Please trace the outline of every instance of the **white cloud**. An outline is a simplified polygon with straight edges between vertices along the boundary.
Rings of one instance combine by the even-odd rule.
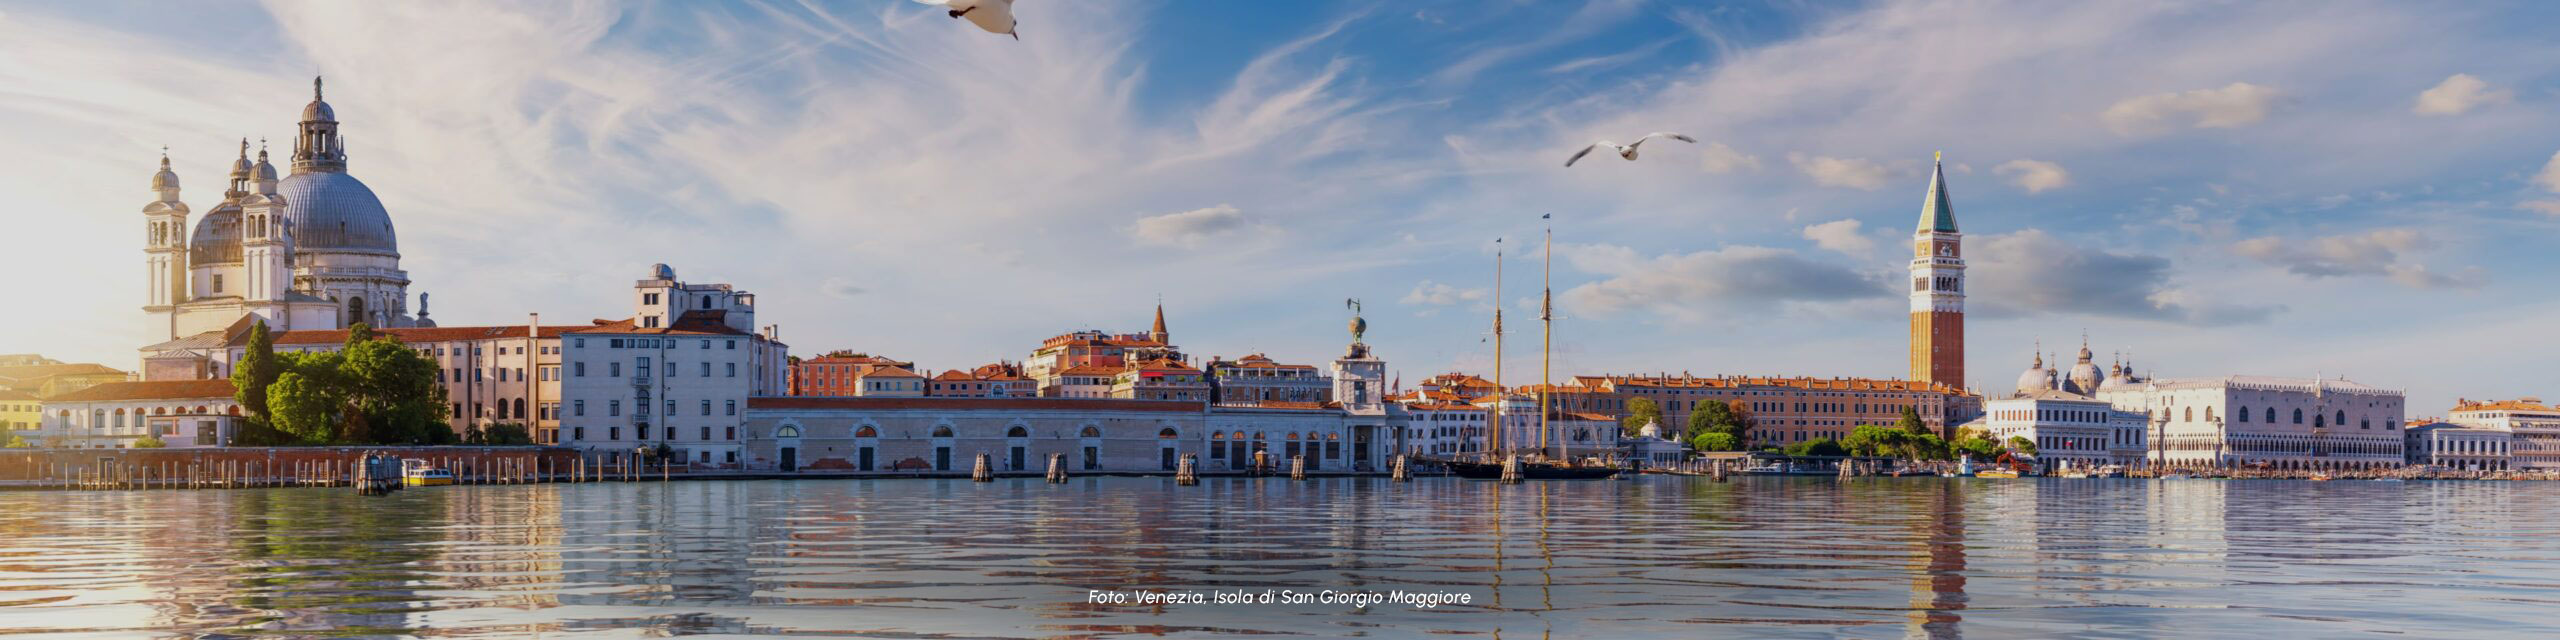
[[[2012,183],[2032,194],[2062,187],[2069,183],[2070,175],[2067,170],[2055,163],[2030,159],[2017,159],[2000,164],[1994,168],[1995,173],[2009,177]]]
[[[1560,292],[1559,303],[1569,308],[1604,316],[1630,312],[1657,314],[1689,322],[1734,313],[1739,309],[1761,309],[1777,304],[1841,302],[1884,297],[1890,293],[1889,286],[1876,276],[1829,264],[1814,262],[1788,250],[1753,246],[1735,246],[1691,253],[1644,257],[1628,247],[1608,245],[1569,245],[1558,250],[1576,270],[1601,275],[1605,278]]]
[[[1739,151],[1722,142],[1710,142],[1701,152],[1702,160],[1701,165],[1704,171],[1715,174],[1727,173],[1743,169],[1758,170],[1762,168],[1761,160],[1756,156]]]
[[[2187,126],[2198,128],[2229,128],[2253,124],[2264,120],[2281,94],[2273,88],[2241,82],[2235,82],[2217,89],[2201,89],[2136,97],[2119,102],[2105,110],[2099,117],[2116,133],[2127,136],[2163,133]]]
[[[2540,200],[2523,202],[2516,205],[2519,209],[2538,212],[2554,216],[2560,218],[2560,200]]]
[[[1790,153],[1789,160],[1797,169],[1821,185],[1853,188],[1864,190],[1874,190],[1885,185],[1892,176],[1892,172],[1879,163],[1863,158],[1841,158],[1826,156],[1806,156],[1802,154]]]
[[[2463,114],[2477,107],[2508,102],[2513,98],[2512,91],[2502,88],[2493,88],[2483,80],[2465,73],[2456,73],[2437,85],[2420,93],[2416,98],[2413,113],[2424,115],[2446,116]]]
[[[2417,288],[2474,288],[2485,282],[2485,274],[2476,268],[2450,274],[2432,272],[2423,265],[2403,261],[2407,254],[2435,248],[2436,242],[2414,229],[2383,229],[2357,234],[2304,237],[2284,236],[2265,236],[2243,240],[2233,246],[2236,253],[2308,278],[2363,276],[2384,276],[2398,283]]]
[[[1235,207],[1225,204],[1210,207],[1141,218],[1133,226],[1134,235],[1142,242],[1163,246],[1197,247],[1205,242],[1230,236],[1252,225],[1251,221]]]
[[[1417,284],[1414,289],[1401,299],[1401,303],[1411,305],[1444,306],[1468,302],[1480,302],[1488,299],[1489,293],[1486,288],[1461,288],[1443,283],[1437,283],[1426,279]]]
[[[1990,317],[2061,313],[2149,320],[2196,325],[2221,325],[2262,321],[2282,307],[2253,304],[2217,303],[2173,285],[2171,263],[2166,257],[2074,245],[2038,228],[1968,239],[1968,301]]]
[[[2560,193],[2560,152],[2555,152],[2553,156],[2533,179],[2533,182],[2555,193]]]
[[[1855,219],[1845,219],[1811,225],[1802,230],[1803,237],[1813,241],[1818,247],[1850,255],[1863,257],[1874,249],[1874,241],[1863,233],[1861,222]]]

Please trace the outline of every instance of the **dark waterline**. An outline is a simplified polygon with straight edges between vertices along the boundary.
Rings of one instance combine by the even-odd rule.
[[[235,633],[272,635],[811,634],[883,637],[1151,637],[1249,633],[1285,637],[1705,637],[2270,637],[2551,635],[2560,579],[2560,483],[1748,478],[1723,485],[1695,478],[1646,479],[1502,485],[1449,479],[1211,479],[1184,488],[1165,478],[1079,478],[1061,486],[1026,480],[816,480],[447,487],[367,499],[344,489],[6,493],[0,505],[0,631],[109,635]],[[1086,589],[1391,590],[1469,593],[1474,604],[1421,610],[1402,605],[1088,605]]]

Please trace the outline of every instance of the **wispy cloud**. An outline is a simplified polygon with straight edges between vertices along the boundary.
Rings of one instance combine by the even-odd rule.
[[[1164,246],[1196,247],[1205,242],[1232,236],[1245,230],[1253,224],[1247,216],[1231,205],[1222,204],[1216,206],[1141,218],[1133,224],[1134,236],[1142,242]]]
[[[1788,303],[1840,302],[1885,297],[1890,288],[1878,277],[1838,266],[1816,262],[1784,249],[1746,246],[1647,257],[1627,247],[1608,245],[1572,245],[1559,251],[1578,270],[1603,276],[1601,280],[1573,287],[1559,295],[1563,304],[1577,310],[1605,316],[1638,311],[1690,322]]]
[[[2122,135],[2145,135],[2163,133],[2181,128],[2230,128],[2258,123],[2268,116],[2281,94],[2274,88],[2242,82],[2235,82],[2225,87],[2149,95],[2128,99],[2110,106],[2099,116],[2110,128]]]
[[[2061,166],[2055,163],[2030,159],[2016,159],[1994,166],[1994,173],[2009,178],[2013,184],[2031,194],[2059,188],[2069,184],[2071,174]]]
[[[1873,190],[1884,186],[1894,174],[1881,163],[1863,158],[1840,158],[1828,156],[1808,156],[1801,154],[1789,154],[1789,160],[1801,172],[1821,185],[1868,190]]]
[[[2263,321],[2280,308],[2255,302],[2215,302],[2180,288],[2172,280],[2172,263],[2165,257],[2074,245],[2037,228],[1969,238],[1969,301],[1992,317],[2034,314],[2074,314],[2200,325],[2220,325]]]
[[[2477,267],[2450,274],[2430,271],[2426,266],[2405,260],[2410,254],[2434,248],[2438,243],[2415,229],[2382,229],[2356,234],[2305,237],[2291,236],[2262,236],[2241,241],[2232,247],[2236,253],[2308,278],[2367,276],[2386,276],[2396,283],[2418,288],[2476,288],[2486,281],[2485,273]]]
[[[2510,102],[2513,98],[2513,91],[2502,88],[2494,88],[2486,82],[2469,74],[2457,73],[2447,78],[2437,85],[2418,94],[2411,112],[2421,115],[2438,116],[2460,115],[2482,106]]]
[[[1874,249],[1875,242],[1865,234],[1858,219],[1843,219],[1811,225],[1804,228],[1802,232],[1803,237],[1814,242],[1817,247],[1850,255],[1863,257]]]

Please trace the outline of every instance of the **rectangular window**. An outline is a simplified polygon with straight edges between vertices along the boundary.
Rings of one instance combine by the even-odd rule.
[[[700,440],[707,441],[711,440],[711,428],[707,426],[699,427]]]
[[[737,368],[736,363],[725,363],[726,377],[736,377],[737,373]]]
[[[609,377],[622,377],[622,372],[621,363],[617,361],[609,363]]]
[[[700,363],[700,376],[705,378],[712,376],[711,363],[707,362]]]
[[[573,375],[576,377],[585,377],[586,373],[584,363],[582,362],[573,363]]]
[[[582,441],[586,439],[585,427],[576,427],[572,429],[574,439]]]
[[[726,341],[726,349],[733,350],[737,347],[737,341],[734,339],[730,339]]]
[[[573,415],[581,417],[586,415],[584,403],[583,399],[573,401]]]
[[[703,350],[707,350],[711,349],[711,340],[705,339],[700,341],[700,348]]]
[[[608,403],[608,417],[616,417],[620,416],[620,400],[610,400]]]
[[[708,399],[701,400],[700,411],[702,416],[711,416],[712,402]]]
[[[725,415],[736,416],[736,399],[725,400],[726,404]]]
[[[724,437],[728,440],[736,440],[736,427],[734,426],[724,427]]]

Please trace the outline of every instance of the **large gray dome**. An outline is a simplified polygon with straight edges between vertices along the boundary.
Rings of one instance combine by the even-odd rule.
[[[328,171],[295,173],[283,179],[278,190],[288,205],[292,220],[292,231],[297,251],[335,251],[374,252],[397,255],[396,236],[387,212],[376,195],[360,181],[347,173]]]

